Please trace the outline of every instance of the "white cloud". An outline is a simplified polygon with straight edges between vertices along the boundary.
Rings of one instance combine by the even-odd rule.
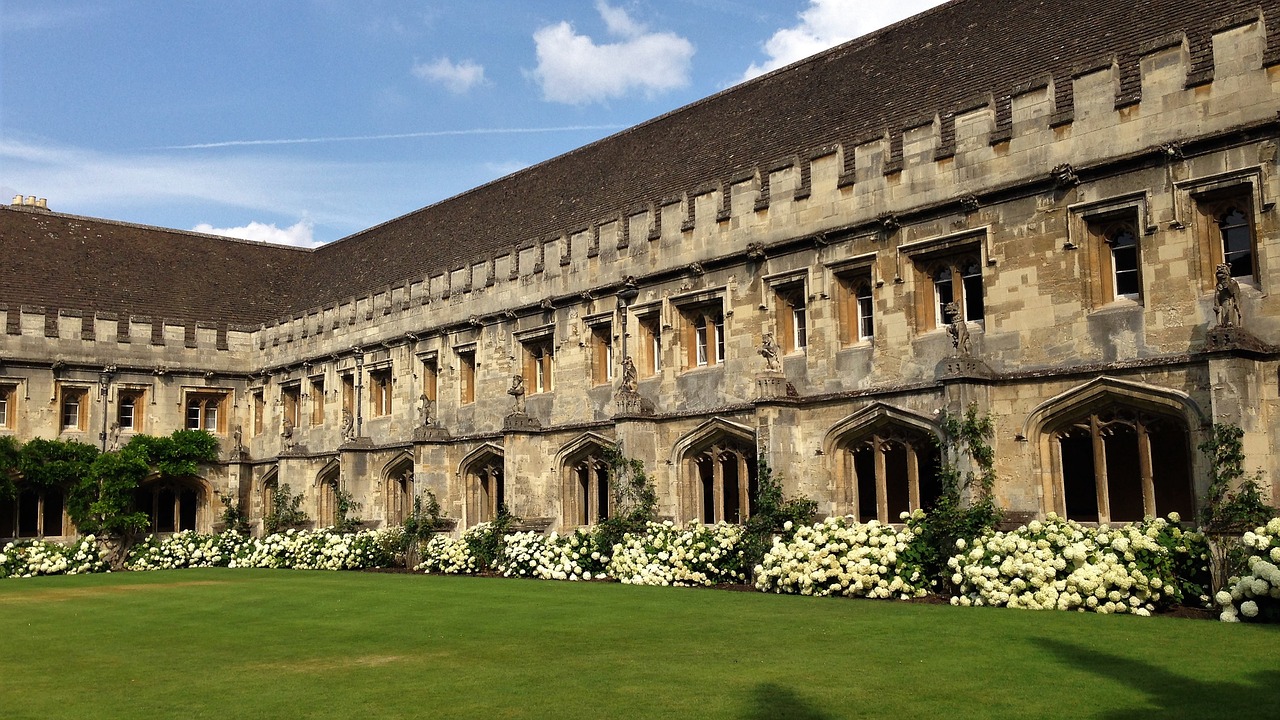
[[[810,0],[809,6],[798,14],[798,23],[794,26],[777,30],[765,43],[763,47],[768,59],[759,64],[753,63],[744,73],[742,80],[747,80],[777,69],[844,42],[868,33],[942,3],[943,0]]]
[[[419,78],[431,82],[439,83],[451,92],[458,94],[465,93],[473,87],[484,82],[484,67],[470,60],[465,60],[455,63],[447,58],[439,58],[433,62],[415,64],[412,69],[412,73]]]
[[[268,224],[252,221],[245,226],[226,228],[216,228],[207,223],[198,224],[192,230],[200,233],[306,248],[313,248],[323,244],[313,239],[313,224],[306,218],[289,227],[282,229],[273,224]]]
[[[538,62],[532,74],[539,84],[546,100],[570,104],[601,102],[624,96],[634,90],[642,91],[648,96],[689,85],[691,60],[695,51],[693,43],[671,32],[649,32],[647,27],[635,21],[624,9],[612,7],[600,0],[595,5],[609,32],[618,42],[598,43],[589,36],[578,34],[570,23],[564,22],[540,28],[533,34]]]

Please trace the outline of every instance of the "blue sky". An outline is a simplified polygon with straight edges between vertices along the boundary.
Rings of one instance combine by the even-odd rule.
[[[55,211],[301,245],[327,242],[425,206],[598,139],[939,3],[935,0],[677,0],[407,2],[390,0],[224,0],[216,2],[165,0],[0,0],[0,202],[19,194],[46,197]]]

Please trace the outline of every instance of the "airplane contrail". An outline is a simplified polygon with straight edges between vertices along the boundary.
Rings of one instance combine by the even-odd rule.
[[[594,130],[611,130],[624,129],[626,125],[578,125],[572,126],[534,128],[482,128],[374,135],[281,139],[235,140],[159,147],[156,149],[171,150],[202,149],[249,146],[278,145],[404,139],[455,136],[501,134],[526,134]]]

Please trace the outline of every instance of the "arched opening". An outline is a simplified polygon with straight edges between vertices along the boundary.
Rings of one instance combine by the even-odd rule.
[[[260,505],[262,509],[261,517],[266,518],[276,514],[276,496],[279,490],[278,469],[273,467],[264,477],[261,484],[260,497]]]
[[[874,406],[842,422],[833,432],[836,461],[836,510],[854,516],[861,522],[876,520],[883,523],[898,522],[902,513],[919,509],[930,510],[941,494],[941,486],[938,476],[940,459],[934,433],[924,422],[887,407]]]
[[[148,530],[154,533],[166,533],[201,530],[206,522],[207,491],[196,478],[174,478],[153,481],[143,484],[134,492],[135,508],[147,515],[149,521]]]
[[[563,524],[568,527],[594,525],[609,518],[613,509],[612,490],[610,483],[610,468],[606,460],[606,439],[592,434],[587,434],[566,446],[559,455],[562,490]]]
[[[317,475],[317,511],[316,515],[318,527],[331,527],[337,524],[337,507],[338,493],[340,489],[340,466],[334,461]]]
[[[497,517],[499,511],[505,504],[504,458],[500,451],[491,446],[486,446],[481,452],[475,453],[464,462],[461,475],[465,484],[466,500],[468,510],[467,518],[470,525],[491,521]]]
[[[414,468],[412,458],[406,455],[389,464],[384,472],[383,487],[385,510],[385,526],[400,525],[413,512],[414,484]]]
[[[692,439],[685,442],[682,455],[684,514],[687,520],[697,520],[708,524],[718,522],[741,523],[746,521],[755,509],[754,505],[757,492],[757,464],[754,440],[746,431],[724,421],[710,421],[692,435]]]
[[[25,538],[61,536],[68,533],[69,521],[66,520],[64,511],[65,495],[62,490],[55,488],[41,489],[19,485],[14,497],[0,498],[0,538]]]
[[[1111,523],[1140,521],[1145,515],[1165,515],[1175,511],[1187,517],[1194,517],[1195,506],[1191,475],[1190,439],[1185,421],[1171,413],[1133,407],[1118,400],[1066,413],[1047,424],[1061,489],[1062,507],[1069,519],[1085,522]]]

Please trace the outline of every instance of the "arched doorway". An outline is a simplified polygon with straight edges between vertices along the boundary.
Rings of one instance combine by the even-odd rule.
[[[400,525],[413,513],[414,485],[414,468],[412,456],[405,454],[389,463],[384,470],[382,480],[385,518],[384,526]]]
[[[153,533],[169,533],[183,531],[200,531],[208,525],[207,511],[208,493],[201,480],[189,477],[157,479],[144,483],[134,493],[135,508],[148,516],[148,530]]]
[[[593,433],[588,433],[568,444],[558,455],[562,490],[563,526],[569,527],[594,525],[609,518],[614,508],[610,483],[610,468],[606,459],[607,439]]]

